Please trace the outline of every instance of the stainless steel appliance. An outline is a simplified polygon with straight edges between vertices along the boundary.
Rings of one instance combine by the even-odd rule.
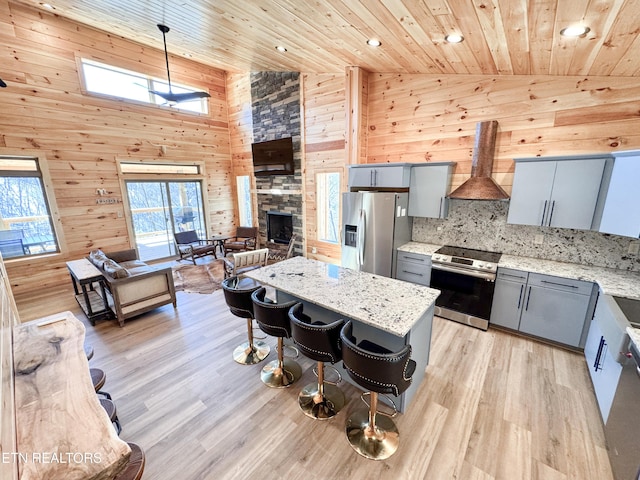
[[[382,192],[343,192],[342,203],[343,215],[342,266],[353,269],[391,277],[396,263],[397,248],[411,240],[411,218],[407,216],[408,198],[408,193]]]
[[[444,246],[437,250],[432,257],[431,288],[440,290],[441,294],[436,301],[435,314],[439,316],[485,330],[488,328],[495,285],[497,266],[501,253],[491,252],[452,246]]]

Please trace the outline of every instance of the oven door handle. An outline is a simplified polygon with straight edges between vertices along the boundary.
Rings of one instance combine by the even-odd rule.
[[[432,270],[439,270],[457,274],[479,278],[484,279],[491,282],[495,282],[495,274],[486,272],[477,271],[455,267],[453,266],[432,263]]]

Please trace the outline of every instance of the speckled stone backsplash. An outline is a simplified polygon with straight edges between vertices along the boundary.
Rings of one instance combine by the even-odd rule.
[[[506,224],[509,203],[505,201],[485,201],[451,200],[448,219],[436,219],[414,218],[412,240],[418,242],[458,246],[551,260],[634,271],[640,271],[640,256],[628,254],[629,244],[635,239],[590,231]],[[544,234],[543,245],[534,244],[535,235]]]

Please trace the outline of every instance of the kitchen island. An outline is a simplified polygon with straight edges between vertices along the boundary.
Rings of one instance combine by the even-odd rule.
[[[304,311],[316,321],[330,322],[339,319],[351,319],[354,325],[353,334],[359,341],[365,338],[395,352],[408,343],[412,346],[412,358],[417,364],[412,383],[405,393],[393,399],[399,411],[404,412],[422,382],[429,357],[432,324],[435,301],[439,294],[438,290],[373,274],[353,270],[301,257],[294,257],[288,260],[245,273],[244,275],[276,290],[278,302],[294,300],[304,303]],[[346,380],[351,381],[341,365],[337,365]]]

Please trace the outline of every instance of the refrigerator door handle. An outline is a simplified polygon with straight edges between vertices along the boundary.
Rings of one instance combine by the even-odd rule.
[[[359,270],[364,263],[364,253],[366,237],[365,233],[366,223],[366,213],[364,209],[360,209],[360,219],[358,229],[358,237],[359,235],[358,244],[358,256]]]

